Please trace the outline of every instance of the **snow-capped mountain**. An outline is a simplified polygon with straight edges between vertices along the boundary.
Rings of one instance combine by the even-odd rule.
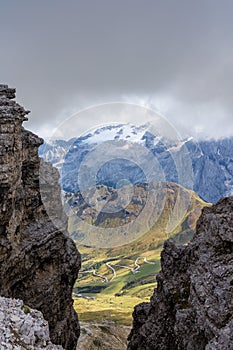
[[[132,124],[124,124],[110,125],[104,126],[95,130],[94,131],[89,133],[82,138],[81,138],[84,142],[92,144],[96,144],[111,140],[128,140],[132,142],[142,142],[143,135],[144,135],[146,131],[148,131],[150,127],[149,123],[140,126],[136,126]]]
[[[57,167],[60,168],[64,162],[67,152],[77,149],[81,144],[84,148],[86,144],[87,145],[96,145],[107,141],[114,140],[127,140],[131,142],[144,143],[143,138],[144,134],[148,131],[149,127],[149,123],[141,126],[137,126],[130,124],[117,124],[115,125],[107,125],[87,133],[87,134],[71,139],[67,141],[63,140],[50,140],[41,146],[39,150],[39,153],[46,161],[51,162]]]
[[[136,126],[132,124],[120,124],[108,125],[91,131],[80,137],[74,138],[68,141],[58,140],[44,144],[40,150],[40,155],[58,167],[61,175],[61,184],[65,191],[74,192],[83,187],[91,187],[97,184],[102,184],[112,187],[122,186],[122,184],[155,181],[159,180],[175,182],[192,189],[206,201],[215,202],[222,197],[233,194],[233,159],[232,155],[233,145],[233,138],[215,141],[201,141],[197,143],[193,138],[182,140],[171,140],[151,132],[151,125],[148,123],[140,126]]]
[[[43,157],[46,161],[53,163],[56,167],[60,169],[63,163],[68,150],[71,146],[73,141],[72,140],[72,139],[68,141],[62,140],[56,140],[45,143],[39,148],[39,155]]]

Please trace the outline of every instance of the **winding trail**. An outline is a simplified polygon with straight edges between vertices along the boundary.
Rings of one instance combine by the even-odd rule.
[[[81,271],[79,273],[81,274],[92,273],[92,275],[96,277],[100,277],[102,279],[107,283],[109,282],[108,278],[105,276],[101,274],[97,274],[95,269],[91,270]]]
[[[138,264],[138,260],[143,259],[144,262],[148,264],[155,264],[155,262],[149,262],[146,257],[140,256],[135,260],[135,266],[136,266],[135,270],[141,269],[140,268],[141,265]]]
[[[134,274],[138,273],[142,264],[140,265],[139,266],[138,261],[143,258],[143,262],[149,264],[155,264],[155,262],[148,261],[146,257],[140,256],[136,258],[134,263],[135,267],[131,267],[123,265],[116,264],[112,264],[109,262],[106,263],[107,268],[108,268],[112,271],[113,275],[111,279],[109,279],[105,276],[101,274],[97,274],[95,269],[91,270],[84,271],[80,271],[81,274],[92,273],[93,276],[101,278],[103,281],[107,283],[113,281],[117,276],[116,269],[113,267],[115,266],[128,269]]]
[[[108,281],[110,282],[115,278],[117,277],[116,270],[112,267],[110,263],[108,263],[107,261],[106,266],[112,270],[113,272],[113,277]]]

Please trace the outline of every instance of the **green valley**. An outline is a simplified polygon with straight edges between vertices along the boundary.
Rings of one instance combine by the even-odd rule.
[[[82,255],[82,268],[74,288],[74,305],[82,322],[107,320],[127,325],[131,324],[133,307],[138,303],[149,300],[156,285],[156,275],[160,269],[160,254],[165,240],[170,237],[183,244],[187,243],[192,237],[197,221],[204,206],[211,205],[202,200],[193,192],[173,183],[165,183],[161,184],[153,184],[151,202],[144,214],[145,219],[141,225],[143,233],[135,236],[130,242],[120,245],[116,236],[112,247],[108,244],[112,236],[108,234],[108,228],[124,226],[128,217],[120,212],[111,219],[110,213],[98,221],[100,213],[96,212],[81,199],[81,205],[77,199],[80,194],[74,194],[67,196],[70,203],[76,203],[68,213],[69,219],[70,231],[77,244],[78,248]],[[105,239],[109,247],[103,247],[95,246],[96,235],[92,231],[93,247],[82,243],[85,239],[85,232],[80,231],[80,216],[83,221],[92,222],[92,227],[105,227]],[[127,209],[128,216],[132,216],[134,212],[142,210],[148,197],[145,185],[134,185],[136,189]],[[114,194],[114,190],[101,187],[101,196],[109,191]],[[152,219],[158,211],[159,204],[163,207],[156,221]],[[76,229],[75,223],[78,223],[78,229]],[[140,204],[138,199],[140,193]]]

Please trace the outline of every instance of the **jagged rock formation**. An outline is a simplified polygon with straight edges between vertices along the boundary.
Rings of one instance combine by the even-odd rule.
[[[49,333],[48,322],[44,319],[42,314],[37,310],[32,309],[22,303],[24,301],[0,297],[0,322],[1,326],[0,331],[0,336],[1,350],[42,350],[40,349],[49,350],[63,350],[62,346],[52,344],[50,340]]]
[[[62,209],[60,197],[60,187],[58,183],[58,174],[49,163],[42,162],[43,168],[40,175],[40,160],[38,156],[38,147],[42,144],[43,140],[32,133],[22,128],[22,122],[26,120],[25,115],[29,113],[22,107],[12,100],[15,96],[15,89],[9,89],[6,85],[0,85],[0,164],[1,168],[0,179],[0,296],[22,299],[30,307],[40,310],[49,324],[50,336],[53,343],[60,344],[67,350],[75,350],[78,336],[79,336],[79,328],[77,316],[73,309],[72,288],[80,268],[80,256],[74,244],[67,234],[67,221]],[[40,190],[47,194],[47,206],[51,207],[52,219],[48,215],[42,202]]]
[[[197,229],[193,239],[187,246],[182,246],[170,240],[166,241],[161,256],[162,269],[157,278],[158,284],[150,303],[144,303],[137,306],[133,314],[134,319],[133,326],[129,339],[128,350],[203,350],[228,350],[232,349],[233,339],[233,196],[222,200],[212,207],[204,209],[197,225]]]

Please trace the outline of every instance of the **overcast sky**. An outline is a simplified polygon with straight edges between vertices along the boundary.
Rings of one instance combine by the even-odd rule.
[[[6,0],[0,0],[0,33],[1,43],[0,66],[0,81],[17,88],[17,100],[32,111],[29,122],[24,126],[48,138],[62,121],[82,109],[101,103],[120,101],[145,105],[160,111],[177,129],[182,128],[191,133],[219,137],[233,135],[233,1],[221,0],[140,0],[66,0]],[[85,121],[81,121],[79,131],[85,131]]]

